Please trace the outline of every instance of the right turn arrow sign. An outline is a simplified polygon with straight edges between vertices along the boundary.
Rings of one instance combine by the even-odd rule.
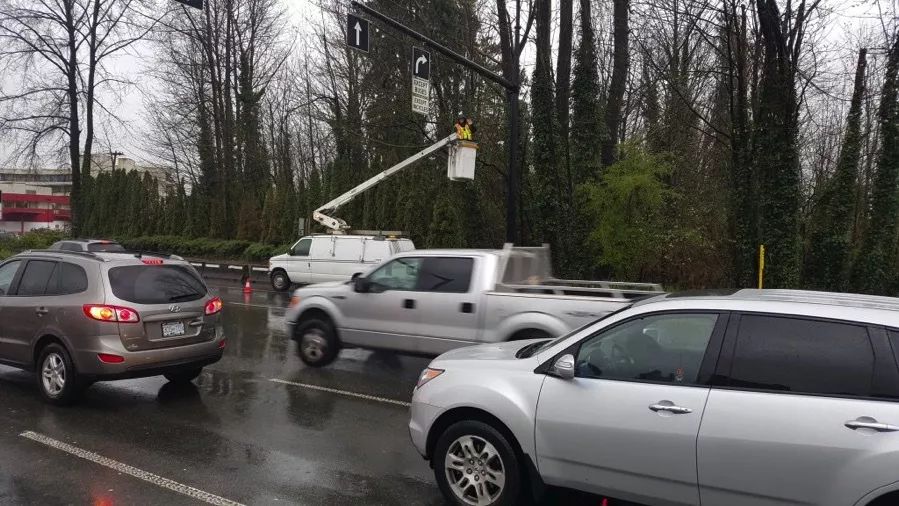
[[[429,52],[421,48],[413,47],[412,69],[414,77],[422,79],[429,80],[430,74],[430,70],[431,56]]]

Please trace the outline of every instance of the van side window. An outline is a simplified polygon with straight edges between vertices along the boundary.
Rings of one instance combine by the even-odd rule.
[[[757,315],[743,315],[740,320],[730,376],[727,385],[752,389],[829,395],[870,396],[874,369],[874,353],[866,328],[862,326],[786,317]]]
[[[66,251],[79,251],[77,252],[83,251],[83,249],[79,244],[70,242],[64,242],[60,244],[60,249]]]
[[[467,293],[470,286],[474,260],[470,258],[440,257],[424,257],[418,283],[417,290],[430,292],[453,293]]]
[[[312,242],[312,238],[308,239],[302,239],[296,244],[291,252],[292,256],[308,256]]]

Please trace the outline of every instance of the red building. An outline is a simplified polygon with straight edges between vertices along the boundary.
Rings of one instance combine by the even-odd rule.
[[[53,194],[51,189],[47,187],[17,183],[0,183],[2,211],[0,215],[0,230],[15,233],[23,233],[31,230],[44,228],[57,229],[63,229],[68,228],[71,218],[70,201],[68,195]]]

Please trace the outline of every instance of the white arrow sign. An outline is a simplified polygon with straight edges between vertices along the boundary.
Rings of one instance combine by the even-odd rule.
[[[423,64],[427,64],[428,61],[426,57],[422,55],[423,56],[419,56],[415,63],[415,74],[417,74],[420,72],[419,67]]]
[[[355,25],[356,39],[356,45],[359,46],[361,45],[361,35],[362,29],[361,24],[357,21]]]

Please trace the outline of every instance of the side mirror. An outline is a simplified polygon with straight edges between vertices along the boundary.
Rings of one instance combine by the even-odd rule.
[[[361,276],[362,273],[361,272],[357,272],[352,275],[351,280],[355,280],[354,281]]]
[[[367,279],[361,276],[354,275],[352,279],[354,286],[354,291],[358,293],[368,293],[371,289],[371,282]]]
[[[569,380],[575,378],[575,360],[574,356],[570,354],[566,354],[557,359],[550,370],[551,374],[565,380]]]

